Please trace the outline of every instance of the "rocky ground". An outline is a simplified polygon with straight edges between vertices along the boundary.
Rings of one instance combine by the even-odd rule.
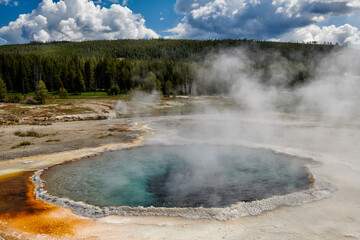
[[[137,118],[145,116],[181,115],[190,113],[195,110],[204,109],[210,102],[216,102],[217,98],[193,98],[183,97],[163,99],[149,95],[141,95],[137,94],[124,100],[113,98],[83,99],[65,99],[49,100],[47,104],[41,105],[33,105],[0,103],[0,161],[11,159],[65,151],[88,147],[94,147],[102,144],[115,143],[132,140],[139,133],[132,128]],[[222,102],[219,106],[227,105],[227,102]]]
[[[51,125],[44,126],[18,125],[2,126],[0,132],[1,133],[0,140],[0,160],[5,160],[32,156],[57,152],[69,151],[86,147],[95,147],[103,144],[127,142],[133,140],[137,135],[141,134],[141,131],[133,130],[133,124],[127,121],[122,121],[101,120],[97,121],[85,121],[63,122],[58,122]],[[18,133],[27,134],[29,133],[38,134],[38,136],[20,136],[14,134]],[[23,142],[28,142],[31,144],[27,146],[17,146]]]
[[[106,119],[112,107],[117,101],[113,99],[57,99],[55,100],[48,100],[47,104],[39,105],[32,105],[13,103],[0,103],[0,125],[49,125],[55,122],[63,121],[67,122],[70,121],[87,120]]]

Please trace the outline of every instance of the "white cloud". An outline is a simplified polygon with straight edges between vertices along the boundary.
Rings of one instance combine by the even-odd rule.
[[[8,4],[10,0],[0,0],[0,4],[8,5]]]
[[[114,4],[107,8],[96,5],[90,0],[60,0],[58,3],[51,0],[43,0],[36,9],[29,14],[21,14],[16,21],[10,23],[6,26],[0,28],[0,37],[4,43],[25,43],[31,41],[40,41],[83,40],[108,39],[121,39],[128,38],[132,39],[143,38],[155,38],[159,37],[153,30],[146,28],[145,21],[141,15],[135,14],[128,8],[118,4]]]
[[[352,47],[360,49],[360,33],[359,29],[348,24],[347,24],[337,27],[333,25],[329,26],[320,27],[315,25],[312,25],[296,29],[284,35],[281,39],[285,41],[312,42],[315,41],[319,43],[328,42],[343,44],[346,44]]]
[[[5,6],[10,5],[18,6],[18,2],[16,1],[11,4],[12,0],[0,0],[0,5],[7,5]]]
[[[245,37],[249,38],[266,39],[275,38],[296,28],[308,26],[317,23],[326,21],[331,17],[351,14],[360,8],[359,0],[262,0],[177,0],[175,6],[175,11],[185,15],[181,22],[168,32],[173,34],[172,38],[210,38],[241,38]]]

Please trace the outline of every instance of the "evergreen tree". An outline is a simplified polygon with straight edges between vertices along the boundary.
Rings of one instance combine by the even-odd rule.
[[[120,89],[118,85],[112,85],[111,89],[108,90],[108,95],[118,95],[120,93]]]
[[[96,89],[96,84],[94,76],[94,72],[93,65],[91,60],[87,60],[85,63],[84,70],[84,78],[87,92],[88,91],[95,91]]]
[[[145,81],[144,86],[147,86],[142,89],[145,91],[151,91],[155,90],[157,91],[161,91],[161,82],[157,79],[155,74],[154,73],[150,71],[146,76],[146,77]]]
[[[104,85],[105,88],[109,88],[111,87],[113,83],[113,79],[114,71],[112,61],[108,60],[110,59],[105,59],[104,64],[104,73],[103,77],[104,77],[103,81]]]
[[[35,89],[35,94],[34,99],[42,104],[44,104],[46,99],[48,96],[48,91],[45,84],[42,80],[40,80]]]
[[[67,90],[66,89],[61,87],[59,90],[59,94],[60,98],[65,99],[67,98],[68,94]]]
[[[79,92],[78,88],[77,90],[76,87],[75,83],[76,81],[76,74],[74,70],[69,70],[67,79],[68,81],[68,86],[66,88],[70,90],[70,92]]]
[[[80,70],[78,70],[78,71],[75,78],[75,90],[78,92],[84,92],[85,90],[85,83],[83,77],[83,76]]]
[[[2,78],[1,77],[0,75],[0,102],[2,102],[6,100],[7,96],[7,90],[6,85]]]
[[[165,95],[170,96],[170,95],[173,91],[173,87],[172,82],[168,80],[167,82],[166,80],[165,87]]]

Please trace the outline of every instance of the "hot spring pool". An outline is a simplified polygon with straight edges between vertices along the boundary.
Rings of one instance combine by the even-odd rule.
[[[53,167],[43,173],[42,178],[46,183],[45,189],[52,195],[102,207],[109,206],[126,206],[135,207],[139,206],[172,207],[224,207],[237,202],[260,200],[271,196],[287,194],[308,188],[310,183],[309,177],[304,167],[306,160],[275,153],[269,150],[257,149],[236,146],[196,145],[154,146],[148,146],[105,153],[99,156],[88,159]]]

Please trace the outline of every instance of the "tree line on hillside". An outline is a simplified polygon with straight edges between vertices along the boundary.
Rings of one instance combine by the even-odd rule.
[[[242,47],[253,64],[251,68],[261,73],[262,80],[266,82],[271,71],[271,64],[276,61],[275,56],[288,62],[289,87],[305,82],[311,75],[317,60],[339,46],[310,44],[281,43],[247,40],[210,40],[206,41],[190,40],[127,40],[105,41],[37,43],[21,45],[12,45],[0,46],[0,75],[7,92],[24,94],[35,91],[41,79],[50,92],[57,91],[62,94],[101,91],[107,91],[111,94],[125,93],[134,89],[150,92],[154,90],[161,92],[165,95],[176,94],[186,95],[193,94],[193,88],[196,78],[202,80],[197,83],[200,94],[213,94],[222,93],[228,89],[218,84],[213,86],[204,86],[200,85],[207,79],[201,79],[201,76],[195,76],[196,70],[204,65],[203,60],[211,54]]]
[[[274,42],[244,39],[206,40],[169,40],[159,39],[143,40],[105,40],[78,42],[55,42],[45,43],[33,42],[28,44],[14,45],[6,45],[0,46],[0,54],[32,54],[46,56],[75,56],[100,59],[105,58],[113,59],[122,58],[137,60],[150,60],[160,59],[164,61],[202,61],[207,54],[224,49],[235,48],[244,48],[253,51],[275,50],[285,57],[290,58],[296,54],[293,53],[300,52],[304,56],[310,58],[315,54],[322,52],[328,52],[339,45],[332,45],[331,43],[321,44],[306,44],[292,43]]]
[[[125,93],[134,89],[138,89],[149,92],[156,90],[166,95],[168,95],[175,91],[179,94],[191,94],[191,87],[194,76],[193,77],[192,63],[155,60],[151,61],[102,58],[104,59],[88,59],[82,58],[75,56],[69,57],[27,55],[14,55],[0,54],[0,75],[6,85],[8,92],[20,93],[25,94],[34,91],[36,86],[42,79],[50,92],[63,88],[72,93],[91,92],[99,90],[110,90],[115,87],[119,90],[112,93]]]

